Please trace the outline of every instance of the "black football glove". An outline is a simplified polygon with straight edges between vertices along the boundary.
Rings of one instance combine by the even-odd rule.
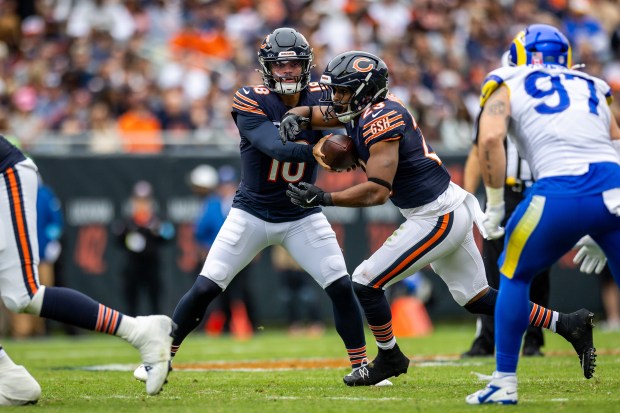
[[[325,192],[318,187],[308,183],[301,182],[296,186],[290,182],[286,194],[291,200],[292,203],[304,208],[310,208],[318,206],[329,206],[333,205],[331,194]]]
[[[280,123],[279,130],[280,139],[283,145],[288,141],[293,141],[296,139],[296,135],[300,133],[301,129],[306,126],[310,123],[310,119],[296,114],[287,112],[282,119]]]

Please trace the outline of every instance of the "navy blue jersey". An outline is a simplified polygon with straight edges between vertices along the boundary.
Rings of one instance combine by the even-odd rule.
[[[20,162],[26,159],[22,152],[7,140],[4,136],[0,135],[0,173]]]
[[[398,99],[389,94],[386,100],[374,105],[362,113],[358,118],[346,125],[347,133],[353,138],[360,158],[366,163],[369,157],[369,148],[374,144],[381,141],[400,140],[398,165],[392,186],[393,190],[390,199],[398,207],[404,209],[417,207],[433,201],[446,190],[450,182],[450,175],[439,158],[425,141],[424,137],[414,118]]]
[[[269,91],[266,87],[262,86],[247,86],[240,89],[234,94],[232,115],[238,127],[241,139],[240,146],[242,169],[242,178],[233,203],[233,207],[239,208],[259,218],[269,222],[286,222],[300,219],[311,214],[320,212],[320,208],[304,209],[293,204],[285,194],[289,183],[307,182],[315,183],[318,165],[312,155],[312,147],[324,134],[320,131],[302,131],[295,142],[288,142],[285,146],[280,141],[277,128],[283,115],[291,108],[284,104],[277,93]],[[321,95],[318,83],[310,83],[308,87],[301,92],[299,106],[316,106]]]

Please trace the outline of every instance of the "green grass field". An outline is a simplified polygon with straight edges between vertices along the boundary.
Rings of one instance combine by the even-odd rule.
[[[237,341],[228,337],[214,339],[197,334],[188,338],[175,359],[175,367],[162,393],[154,397],[146,396],[143,384],[133,379],[131,371],[139,362],[138,352],[118,338],[91,334],[75,338],[57,338],[22,341],[4,341],[3,345],[15,361],[26,366],[44,389],[38,405],[3,409],[3,411],[90,412],[291,412],[430,412],[491,411],[502,410],[536,412],[620,412],[620,333],[604,333],[595,330],[595,341],[599,354],[596,376],[588,381],[582,377],[577,358],[569,344],[553,334],[546,334],[546,357],[522,359],[519,368],[519,406],[466,406],[463,397],[483,386],[471,372],[490,374],[494,369],[494,359],[458,360],[457,355],[468,348],[473,334],[473,325],[462,325],[438,325],[430,337],[399,339],[400,347],[414,360],[407,374],[393,379],[394,387],[347,388],[341,380],[348,371],[343,346],[333,330],[319,338],[291,337],[282,332],[266,330],[248,341]],[[274,360],[291,367],[301,362],[322,364],[325,359],[343,367],[269,369]],[[227,369],[226,363],[213,367],[215,361],[235,363],[237,367],[249,361],[249,368]],[[189,370],[196,363],[210,363],[204,371]],[[369,355],[373,358],[377,351],[369,335]]]

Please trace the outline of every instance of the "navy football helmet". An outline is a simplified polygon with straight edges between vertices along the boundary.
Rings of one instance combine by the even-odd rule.
[[[513,66],[535,64],[553,64],[571,68],[572,64],[572,53],[570,43],[564,34],[554,27],[546,24],[534,24],[527,27],[522,31],[517,34],[512,43],[509,52],[509,59]]]
[[[341,122],[346,123],[358,115],[371,105],[384,99],[388,92],[388,69],[386,64],[378,57],[370,53],[359,51],[349,51],[338,55],[329,62],[320,80],[320,84],[323,91],[321,102],[328,105],[327,113],[323,113],[325,117],[337,117]],[[348,102],[342,102],[334,101],[334,87],[348,88],[351,92],[351,97]]]
[[[310,71],[312,67],[313,56],[313,52],[304,36],[293,28],[278,28],[264,38],[261,44],[258,54],[258,58],[261,68],[259,71],[262,75],[264,84],[269,90],[281,94],[294,94],[302,91],[308,84],[310,80]],[[300,61],[302,68],[302,72],[300,76],[295,76],[295,83],[282,82],[283,79],[273,77],[272,68],[273,62],[278,62],[291,61]]]

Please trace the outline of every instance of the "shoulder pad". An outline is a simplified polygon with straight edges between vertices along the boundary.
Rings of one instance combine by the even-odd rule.
[[[504,80],[500,73],[501,69],[496,69],[487,75],[483,83],[481,88],[480,101],[480,107],[483,107],[486,102],[491,95],[504,83]]]
[[[405,119],[403,115],[406,113],[406,109],[398,103],[390,100],[386,100],[375,105],[363,112],[360,118],[360,125],[363,135],[363,142],[367,145],[380,140],[389,140],[399,138],[402,134],[402,130],[405,126]]]
[[[245,86],[237,90],[233,97],[233,101],[232,106],[234,110],[240,113],[249,113],[261,115],[265,115],[265,112],[261,109],[259,101],[261,97],[272,93],[266,87],[261,85],[262,86]]]

